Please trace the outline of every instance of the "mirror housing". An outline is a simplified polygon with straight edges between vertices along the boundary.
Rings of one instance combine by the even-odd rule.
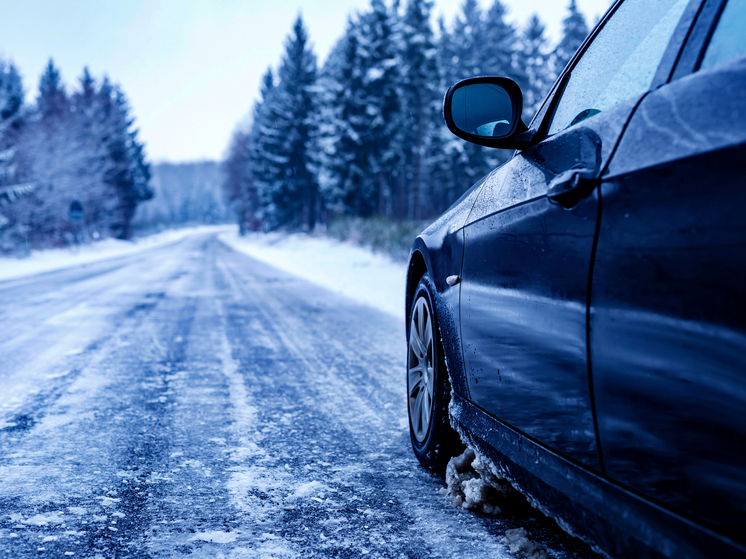
[[[531,146],[533,136],[521,119],[523,101],[521,89],[512,79],[505,77],[483,76],[466,79],[451,85],[445,95],[443,109],[444,118],[450,131],[460,138],[482,146],[506,149],[521,149]]]

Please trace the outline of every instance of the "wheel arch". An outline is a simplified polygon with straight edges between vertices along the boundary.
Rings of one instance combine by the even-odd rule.
[[[405,313],[405,325],[407,337],[409,333],[409,314],[414,301],[414,296],[419,282],[424,275],[428,274],[432,280],[434,289],[432,293],[435,317],[438,322],[439,336],[438,344],[442,344],[452,388],[457,392],[465,396],[469,394],[461,350],[460,331],[457,324],[458,314],[457,301],[448,303],[442,290],[459,289],[459,285],[451,287],[446,284],[445,277],[450,273],[460,273],[460,254],[454,263],[448,250],[448,257],[444,259],[443,247],[434,250],[433,256],[421,235],[415,240],[410,255],[407,271]],[[456,269],[450,269],[446,262],[456,265]],[[448,248],[448,244],[444,238],[442,244]]]
[[[423,253],[424,243],[422,243],[423,246],[418,247],[416,243],[410,256],[407,272],[406,286],[405,307],[405,318],[408,331],[409,325],[408,319],[413,300],[415,291],[420,280],[425,274],[429,272],[427,261]]]

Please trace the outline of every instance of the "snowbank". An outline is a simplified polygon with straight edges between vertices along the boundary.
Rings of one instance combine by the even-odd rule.
[[[240,252],[335,292],[398,317],[404,319],[404,301],[406,274],[406,264],[394,261],[387,256],[374,253],[369,249],[324,237],[310,236],[306,234],[251,233],[241,237],[235,231],[219,234],[220,240]]]
[[[106,259],[130,254],[158,246],[176,242],[190,235],[209,232],[223,232],[236,228],[231,225],[221,225],[217,226],[201,226],[167,231],[131,241],[108,239],[74,248],[63,248],[40,251],[34,251],[26,258],[0,257],[0,281],[22,277],[76,266]]]

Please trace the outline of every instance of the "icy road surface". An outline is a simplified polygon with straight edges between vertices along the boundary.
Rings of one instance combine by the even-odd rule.
[[[411,453],[407,427],[404,386],[404,324],[396,317],[358,304],[234,251],[209,232],[187,236],[171,244],[87,265],[0,283],[0,557],[51,557],[513,557],[501,540],[507,529],[525,526],[553,557],[577,557],[581,548],[532,517],[488,517],[454,507],[439,491],[444,483],[421,469]]]

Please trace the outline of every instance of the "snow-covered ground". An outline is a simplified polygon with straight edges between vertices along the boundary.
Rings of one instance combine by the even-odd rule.
[[[48,272],[0,282],[0,499],[0,557],[117,557],[121,556],[314,558],[337,557],[408,557],[544,559],[543,548],[552,559],[591,559],[553,526],[490,499],[496,492],[473,455],[462,456],[448,488],[419,466],[411,450],[404,385],[406,350],[402,317],[404,267],[356,246],[308,236],[255,235],[241,240],[230,229],[183,230],[136,243],[129,253],[103,251],[86,266],[65,250],[38,255]],[[458,497],[465,509],[450,505]],[[229,244],[255,257],[237,253]],[[328,290],[298,277],[310,278]]]
[[[194,236],[215,235],[224,243],[238,251],[337,293],[403,319],[405,265],[365,248],[323,237],[300,234],[258,233],[240,237],[234,225],[192,227],[167,231],[131,241],[108,240],[83,246],[76,250],[56,249],[34,252],[28,259],[0,258],[0,281],[30,279],[36,274],[65,270],[77,275],[77,268],[87,264],[86,273],[96,273],[92,267],[106,265],[106,260],[174,246],[176,253],[178,243]],[[50,377],[49,364],[62,362],[68,357],[80,353],[104,330],[112,312],[110,307],[92,305],[86,296],[58,316],[48,320],[44,332],[27,333],[41,340],[53,324],[74,324],[76,328],[64,328],[49,337],[12,375],[0,374],[3,388],[0,394],[0,429],[7,427],[8,416]],[[107,276],[91,281],[89,286],[93,291],[106,290],[126,298],[131,290],[129,282],[111,282]],[[28,323],[12,325],[17,340],[23,340]],[[144,269],[139,273],[149,275],[158,273],[160,259],[151,259],[150,269]],[[67,287],[61,284],[55,296],[67,304],[71,300],[67,294]],[[6,358],[9,364],[17,358],[16,353]],[[32,316],[34,309],[27,309],[24,314]]]
[[[490,557],[510,559],[506,545],[497,540],[505,530],[490,519],[450,506],[450,499],[438,493],[440,482],[418,467],[410,447],[407,425],[402,321],[233,250],[207,232],[121,258],[0,283],[0,454],[0,557],[118,556],[315,558],[334,557]],[[297,239],[300,252],[313,246]],[[330,255],[318,266],[333,266]]]
[[[95,262],[115,257],[127,255],[178,241],[196,233],[217,232],[226,232],[236,228],[231,225],[206,226],[206,225],[173,230],[167,230],[159,233],[129,241],[109,239],[73,248],[62,248],[39,251],[32,251],[31,255],[24,258],[0,257],[0,281],[18,278]]]
[[[219,235],[219,239],[236,250],[330,290],[403,319],[406,272],[406,264],[394,261],[386,255],[374,253],[370,249],[328,238],[303,234],[253,233],[241,237],[234,230]]]
[[[111,239],[82,246],[76,249],[65,248],[35,251],[27,258],[0,258],[0,281],[13,279],[72,267],[136,253],[144,250],[177,242],[191,235],[214,232],[219,234],[219,239],[236,250],[325,288],[403,319],[406,264],[394,261],[386,255],[375,253],[367,248],[325,237],[302,234],[270,233],[252,233],[240,238],[235,225],[217,225],[192,227],[166,231],[130,241]]]

